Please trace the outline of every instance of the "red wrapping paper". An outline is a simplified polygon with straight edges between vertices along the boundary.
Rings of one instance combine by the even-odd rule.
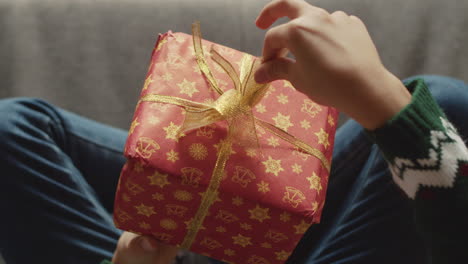
[[[259,148],[245,147],[234,143],[215,200],[211,206],[189,250],[231,263],[265,264],[284,263],[310,225],[319,222],[326,191],[329,172],[318,158],[307,154],[261,127],[257,126]],[[122,171],[116,195],[114,219],[116,226],[121,229],[142,234],[151,234],[164,243],[180,246],[184,240],[190,223],[196,214],[204,194],[211,179],[220,144],[227,136],[227,122],[220,122],[184,133],[180,138],[176,133],[184,121],[185,110],[177,105],[149,102],[138,102],[125,148],[125,155],[128,160]],[[322,152],[327,162],[331,162],[335,129],[338,112],[334,109],[318,105],[299,92],[287,81],[274,81],[271,85],[266,95],[253,109],[254,116],[277,126]],[[211,103],[219,97],[210,87],[206,79],[201,73],[195,57],[192,36],[181,33],[169,32],[160,36],[151,57],[151,62],[141,96],[152,94],[168,95],[202,103]],[[236,68],[246,54],[226,47],[203,40],[205,56],[213,74],[224,91],[234,88],[231,80],[221,67],[212,61],[208,52],[211,45]]]

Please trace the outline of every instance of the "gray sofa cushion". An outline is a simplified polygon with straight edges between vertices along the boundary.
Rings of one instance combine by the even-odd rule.
[[[47,0],[0,0],[0,96],[31,96],[44,98],[66,108],[97,120],[127,129],[145,75],[150,54],[158,33],[169,30],[189,32],[191,22],[201,19],[204,38],[258,55],[260,54],[264,32],[254,27],[254,19],[267,0],[138,0],[77,0],[73,1]],[[371,34],[375,40],[385,65],[401,78],[420,73],[444,74],[468,80],[468,51],[465,47],[468,42],[468,1],[462,0],[324,0],[314,2],[330,11],[341,9],[362,18],[368,26]]]

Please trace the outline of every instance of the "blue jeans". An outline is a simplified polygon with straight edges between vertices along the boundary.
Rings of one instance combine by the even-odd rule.
[[[110,259],[121,232],[113,226],[111,215],[114,195],[120,170],[125,161],[122,150],[127,135],[125,131],[106,126],[65,111],[40,100],[19,98],[0,100],[0,252],[8,264],[25,263],[98,263],[103,259]],[[418,236],[412,221],[412,212],[409,202],[404,195],[393,183],[386,164],[376,145],[369,140],[362,127],[353,121],[348,121],[337,131],[331,176],[321,223],[310,227],[287,263],[426,263],[424,245]],[[466,140],[468,135],[468,123],[463,121],[468,114],[468,88],[463,82],[443,77],[424,76],[433,95]]]

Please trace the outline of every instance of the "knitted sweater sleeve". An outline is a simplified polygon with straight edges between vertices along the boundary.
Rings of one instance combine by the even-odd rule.
[[[456,129],[449,121],[432,97],[423,80],[416,80],[406,85],[412,95],[412,102],[382,127],[374,131],[368,131],[370,135],[379,147],[388,163],[394,181],[414,204],[414,220],[426,245],[430,263],[468,263],[468,251],[466,247],[468,240],[468,151]]]

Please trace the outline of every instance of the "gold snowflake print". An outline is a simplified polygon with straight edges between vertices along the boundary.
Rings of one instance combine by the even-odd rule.
[[[174,220],[167,218],[166,219],[162,219],[160,222],[160,226],[163,228],[167,230],[173,230],[177,229],[178,225],[177,224]]]
[[[270,243],[266,242],[265,242],[261,244],[261,247],[266,248],[272,248],[272,245]]]
[[[243,199],[241,197],[237,196],[236,196],[232,198],[232,204],[237,205],[235,206],[239,206],[243,204]]]
[[[156,185],[162,188],[166,185],[169,185],[170,183],[168,180],[168,176],[169,175],[160,173],[157,171],[156,170],[154,174],[147,177],[150,181],[150,185]]]
[[[286,222],[290,221],[291,217],[292,216],[288,213],[287,212],[283,212],[280,216],[280,220],[284,222]]]
[[[258,191],[264,193],[264,194],[270,191],[269,185],[270,184],[264,181],[261,181],[261,182],[257,184],[258,188]]]
[[[162,74],[162,79],[165,81],[169,81],[173,79],[173,78],[172,74],[167,72],[167,74],[166,72],[163,76]]]
[[[196,160],[203,160],[207,157],[208,153],[207,149],[203,144],[199,143],[193,143],[189,148],[189,153],[192,158]]]
[[[300,122],[301,127],[307,130],[311,127],[310,122],[306,120],[304,120]]]
[[[278,173],[284,170],[281,165],[281,160],[276,160],[271,158],[273,157],[269,156],[268,159],[268,160],[261,162],[264,164],[266,173],[271,173],[275,175],[276,176],[278,176]]]
[[[286,259],[289,257],[289,253],[285,252],[287,251],[282,250],[278,252],[275,252],[276,256],[276,259],[282,261],[288,260]]]
[[[138,122],[138,118],[139,117],[135,118],[131,124],[129,131],[129,135],[131,135],[134,131],[136,127],[141,123]]]
[[[268,145],[273,146],[271,147],[276,147],[280,145],[279,143],[279,139],[275,137],[271,136],[271,137],[267,139],[268,143]]]
[[[193,65],[192,69],[193,67],[193,72],[197,74],[201,74],[201,72],[200,68],[198,64],[194,65]]]
[[[328,115],[327,122],[328,120],[329,125],[334,126],[335,125],[335,121],[333,117],[334,116]]]
[[[270,219],[269,213],[269,208],[262,208],[258,205],[256,205],[256,207],[252,209],[248,210],[250,214],[250,219],[259,220],[257,221],[262,222],[267,219]]]
[[[173,195],[174,197],[175,198],[180,201],[189,201],[193,199],[193,195],[189,192],[184,190],[176,190]]]
[[[281,93],[281,94],[277,96],[277,99],[279,103],[283,104],[287,104],[288,102],[288,96]]]
[[[290,120],[290,116],[288,115],[284,115],[278,112],[277,116],[272,118],[275,122],[275,125],[280,128],[287,132],[289,127],[293,126],[293,125]]]
[[[322,189],[321,181],[320,177],[317,176],[315,172],[313,172],[312,176],[305,178],[309,181],[310,185],[310,189],[317,190],[315,191],[320,192]]]
[[[178,43],[180,43],[184,42],[185,39],[182,35],[176,34],[173,35],[175,39]]]
[[[179,132],[180,126],[176,125],[172,122],[170,122],[169,126],[163,128],[166,133],[166,139],[172,139],[176,141],[178,141],[179,137]],[[184,134],[180,135],[181,136]]]
[[[328,138],[329,134],[322,129],[324,128],[320,128],[320,131],[315,133],[313,133],[317,136],[318,140],[318,143],[324,146],[326,150],[326,148],[330,145]]]
[[[224,254],[228,256],[234,256],[235,255],[235,251],[231,249],[226,249],[225,251],[224,249]]]
[[[309,228],[310,224],[308,224],[303,220],[301,220],[301,222],[302,223],[292,226],[296,229],[295,234],[304,234],[307,230]]]
[[[296,163],[292,165],[292,171],[297,174],[300,174],[303,170],[302,171],[302,166]]]
[[[137,210],[137,214],[139,214],[143,215],[147,217],[149,217],[154,214],[156,214],[156,213],[153,206],[147,206],[143,204],[138,205],[140,206],[134,206]]]
[[[250,157],[254,157],[257,156],[257,150],[254,148],[248,148],[244,151],[246,151],[246,155]]]
[[[140,222],[139,225],[140,228],[147,229],[145,230],[151,229],[151,228],[150,224],[149,224],[145,222]]]
[[[167,159],[167,160],[172,162],[175,163],[178,159],[179,161],[179,153],[173,150],[170,150],[170,151],[166,153]]]
[[[233,236],[232,238],[235,244],[239,245],[245,248],[246,246],[251,245],[252,245],[251,240],[250,242],[251,238],[250,237],[244,236],[240,234],[236,235],[238,236]]]
[[[160,201],[164,200],[164,195],[160,193],[156,193],[152,194],[152,199],[159,201]]]
[[[264,113],[266,112],[266,108],[265,105],[264,105],[260,103],[255,106],[257,112],[260,113]]]
[[[157,117],[152,115],[148,118],[148,122],[152,125],[156,125],[160,123],[162,121]]]
[[[240,223],[240,228],[244,229],[245,230],[251,230],[252,228],[252,226],[250,224],[246,223]]]
[[[194,93],[196,93],[200,91],[196,88],[196,84],[195,82],[191,82],[187,80],[184,77],[184,80],[180,83],[177,84],[177,86],[179,86],[181,95],[182,94],[186,94],[190,97],[192,97]]]
[[[216,231],[222,233],[226,232],[226,228],[222,226],[218,226],[217,228],[216,226]]]
[[[143,88],[143,91],[147,89],[149,86],[154,80],[152,78],[152,74],[150,74],[145,81]]]

